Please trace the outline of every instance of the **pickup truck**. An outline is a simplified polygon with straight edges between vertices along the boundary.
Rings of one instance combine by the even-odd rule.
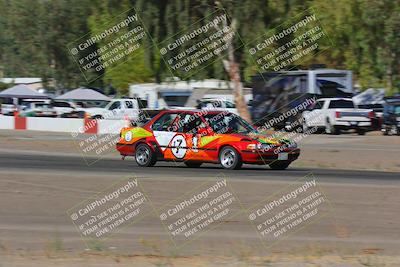
[[[8,115],[9,116],[14,115],[14,112],[18,110],[17,109],[16,105],[12,104],[1,104],[0,107],[0,114],[4,115]]]
[[[131,98],[127,99],[114,99],[109,102],[104,108],[96,107],[98,108],[88,108],[85,110],[87,115],[93,119],[113,119],[117,120],[129,118],[131,120],[139,120],[141,115],[141,110],[143,106],[143,100],[135,98]]]
[[[383,113],[382,126],[381,130],[384,135],[400,135],[400,97],[387,97],[389,98],[385,98],[384,111]]]
[[[332,134],[337,135],[341,133],[341,131],[354,129],[359,135],[364,135],[366,131],[371,130],[371,121],[375,116],[373,109],[360,109],[356,107],[352,99],[348,98],[320,98],[302,114],[303,120],[303,132],[307,132],[310,128],[315,127],[319,129],[324,129],[327,134]]]

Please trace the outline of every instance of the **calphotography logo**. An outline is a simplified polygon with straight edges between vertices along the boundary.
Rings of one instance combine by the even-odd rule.
[[[268,246],[271,246],[273,243],[294,233],[329,213],[329,207],[327,203],[328,200],[321,190],[317,185],[316,179],[313,175],[309,175],[299,180],[299,184],[294,184],[273,196],[269,198],[264,204],[255,208],[250,208],[251,212],[248,216],[249,219],[255,226],[262,239],[267,241]]]
[[[175,200],[163,207],[159,208],[160,214],[159,218],[168,231],[171,236],[173,243],[179,248],[183,247],[186,243],[195,239],[205,232],[211,230],[229,218],[241,212],[241,208],[238,200],[228,183],[227,179],[217,177],[214,182],[207,182],[202,184],[185,195],[179,200]]]
[[[217,59],[225,57],[228,51],[228,48],[237,34],[232,26],[227,14],[223,9],[217,11],[190,25],[182,31],[158,44],[160,48],[160,53],[171,73],[184,78],[188,78],[194,75],[198,72],[214,63]]]
[[[94,34],[87,34],[67,45],[71,55],[85,78],[88,82],[92,82],[102,76],[106,70],[110,71],[112,69],[123,63],[143,55],[143,49],[146,43],[147,34],[138,14],[134,9],[130,9],[113,18],[110,22],[99,24],[97,30]]]
[[[317,15],[312,8],[305,12],[294,17],[289,21],[270,31],[265,35],[250,44],[249,53],[254,59],[261,72],[268,71],[278,71],[287,69],[294,65],[307,61],[313,55],[326,49],[331,45],[331,42],[319,21]]]
[[[138,178],[129,178],[118,183],[98,194],[94,197],[84,201],[68,211],[72,220],[82,237],[87,242],[93,239],[97,239],[109,236],[114,233],[120,228],[132,223],[147,215],[152,210],[148,204],[148,200],[139,185]]]

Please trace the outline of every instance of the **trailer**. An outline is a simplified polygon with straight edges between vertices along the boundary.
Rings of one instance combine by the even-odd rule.
[[[289,111],[304,103],[310,99],[315,99],[323,97],[352,97],[354,93],[352,78],[352,72],[348,70],[326,69],[314,69],[310,70],[292,70],[273,72],[267,72],[252,77],[253,89],[253,98],[251,110],[252,119],[255,125],[263,125]],[[278,129],[287,128],[286,126],[299,118],[301,114],[294,114],[291,116],[285,116],[284,120],[275,121],[273,128]]]

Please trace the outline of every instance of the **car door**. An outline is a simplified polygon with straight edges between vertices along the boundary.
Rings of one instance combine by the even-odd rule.
[[[198,114],[194,113],[185,113],[181,114],[175,124],[174,128],[177,129],[177,134],[183,137],[184,140],[180,140],[183,138],[176,138],[175,150],[174,153],[182,158],[182,155],[185,154],[184,157],[185,160],[202,160],[203,157],[199,147],[201,137],[207,133],[206,125],[202,118]],[[184,151],[178,151],[178,149],[184,149]],[[181,148],[178,147],[180,144]],[[184,145],[181,144],[184,143]]]
[[[52,104],[54,109],[56,110],[58,115],[67,114],[67,113],[71,113],[74,109],[70,104],[66,102],[54,101]]]
[[[116,101],[112,103],[109,108],[110,114],[107,114],[107,117],[111,119],[123,119],[123,112],[122,108],[121,103],[120,101]]]
[[[131,100],[127,100],[125,101],[124,102],[125,106],[124,111],[124,115],[123,113],[124,118],[128,118],[131,120],[137,120],[139,116],[139,109],[137,105],[137,101]]]
[[[173,151],[173,145],[180,145],[173,140],[180,137],[176,137],[177,133],[176,129],[173,126],[177,118],[178,114],[176,113],[165,113],[160,117],[152,124],[151,129],[153,132],[154,138],[156,139],[157,145],[159,149],[162,153],[165,159],[173,160],[177,158],[174,154],[180,155],[178,154],[183,152],[181,151]]]

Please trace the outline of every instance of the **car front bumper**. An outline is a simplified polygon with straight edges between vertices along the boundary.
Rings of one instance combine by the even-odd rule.
[[[368,129],[366,128],[371,128],[372,125],[370,121],[355,121],[349,120],[347,121],[339,120],[335,122],[335,126],[338,128],[343,129],[356,129],[363,128]]]
[[[281,151],[271,150],[267,151],[251,150],[242,150],[241,152],[242,159],[244,163],[253,164],[267,164],[271,163],[275,161],[288,161],[290,162],[296,160],[300,155],[300,151],[299,147],[294,149],[286,149]]]

